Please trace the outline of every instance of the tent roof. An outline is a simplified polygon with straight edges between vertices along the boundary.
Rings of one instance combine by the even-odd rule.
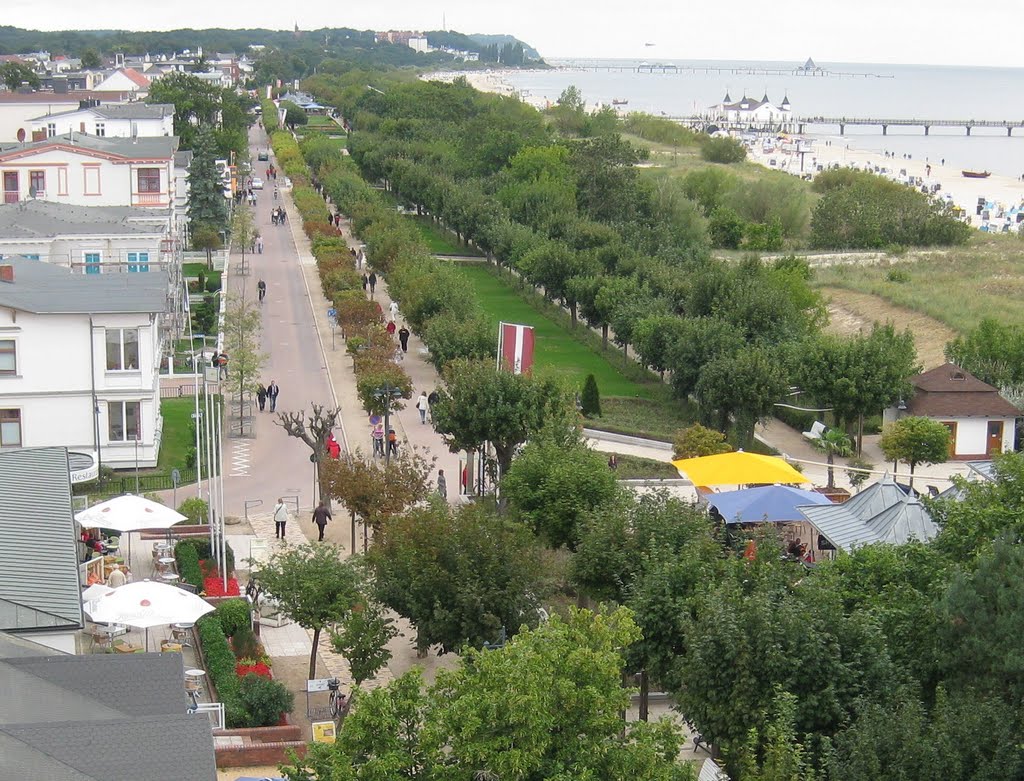
[[[810,481],[782,458],[741,451],[672,461],[677,469],[684,474],[697,486],[764,484],[786,483],[791,484],[810,483]]]
[[[742,522],[752,523],[761,522],[787,522],[805,520],[797,507],[804,505],[821,505],[832,504],[828,498],[819,493],[789,486],[773,485],[726,492],[709,496],[708,503],[716,508],[727,523]]]

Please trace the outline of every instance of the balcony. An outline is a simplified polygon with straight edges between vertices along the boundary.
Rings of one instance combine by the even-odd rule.
[[[159,193],[132,193],[132,206],[138,206],[167,207],[170,205],[169,200],[169,193],[163,192]]]

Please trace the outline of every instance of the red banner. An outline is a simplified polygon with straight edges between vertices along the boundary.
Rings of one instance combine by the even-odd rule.
[[[511,371],[515,374],[529,374],[532,368],[534,356],[534,327],[516,324],[501,323],[499,334],[499,367]]]

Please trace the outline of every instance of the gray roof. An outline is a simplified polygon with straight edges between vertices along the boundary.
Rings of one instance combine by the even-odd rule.
[[[31,199],[8,204],[0,204],[0,239],[25,239],[54,238],[64,236],[90,236],[133,235],[146,236],[161,235],[167,231],[163,228],[165,216],[155,215],[150,209],[116,206],[78,206],[37,199]]]
[[[199,779],[213,781],[216,775],[211,723],[205,714],[187,715],[183,675],[183,660],[180,654],[86,655],[53,655],[50,649],[40,649],[44,653],[0,659],[0,778],[16,778],[26,781],[172,781]],[[0,651],[12,645],[12,639],[0,633]]]
[[[905,494],[887,474],[881,481],[870,486],[844,504],[799,506],[799,510],[817,530],[837,548],[848,552],[855,547],[881,542],[893,544],[902,544],[912,539],[931,540],[937,533],[937,528],[926,509],[914,495]]]
[[[192,150],[180,150],[174,153],[174,166],[177,168],[188,168],[192,161],[194,155]]]
[[[101,117],[109,119],[161,119],[174,114],[175,108],[174,104],[151,104],[139,101],[125,103],[107,104],[84,108],[76,108],[37,117],[32,121],[39,121],[55,117],[69,115],[85,111],[90,111]]]
[[[0,547],[0,630],[22,631],[44,628],[81,627],[83,623],[77,549],[71,500],[70,478],[66,448],[44,448],[8,450],[0,452],[0,540],[5,541]],[[15,540],[30,541],[25,544],[12,544]]]
[[[172,136],[122,138],[118,137],[101,137],[77,132],[73,132],[34,142],[6,144],[0,145],[0,159],[9,154],[29,150],[42,150],[56,146],[70,146],[131,159],[170,159],[178,145],[178,137]]]
[[[0,282],[0,305],[28,312],[51,314],[161,313],[167,311],[167,296],[168,278],[164,271],[158,270],[144,273],[104,274],[82,274],[51,264],[16,256],[3,259],[2,264],[14,266],[15,281],[11,283]]]
[[[178,781],[215,781],[216,767],[210,723],[206,714],[180,714],[117,721],[98,720],[0,726],[0,776],[19,780],[60,781]]]

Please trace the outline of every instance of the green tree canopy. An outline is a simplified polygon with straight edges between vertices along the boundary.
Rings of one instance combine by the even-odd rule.
[[[950,456],[950,433],[948,428],[940,422],[925,417],[906,417],[886,426],[883,430],[879,444],[886,458],[895,462],[902,461],[909,464],[912,484],[914,469],[918,463],[931,464],[944,463]]]

